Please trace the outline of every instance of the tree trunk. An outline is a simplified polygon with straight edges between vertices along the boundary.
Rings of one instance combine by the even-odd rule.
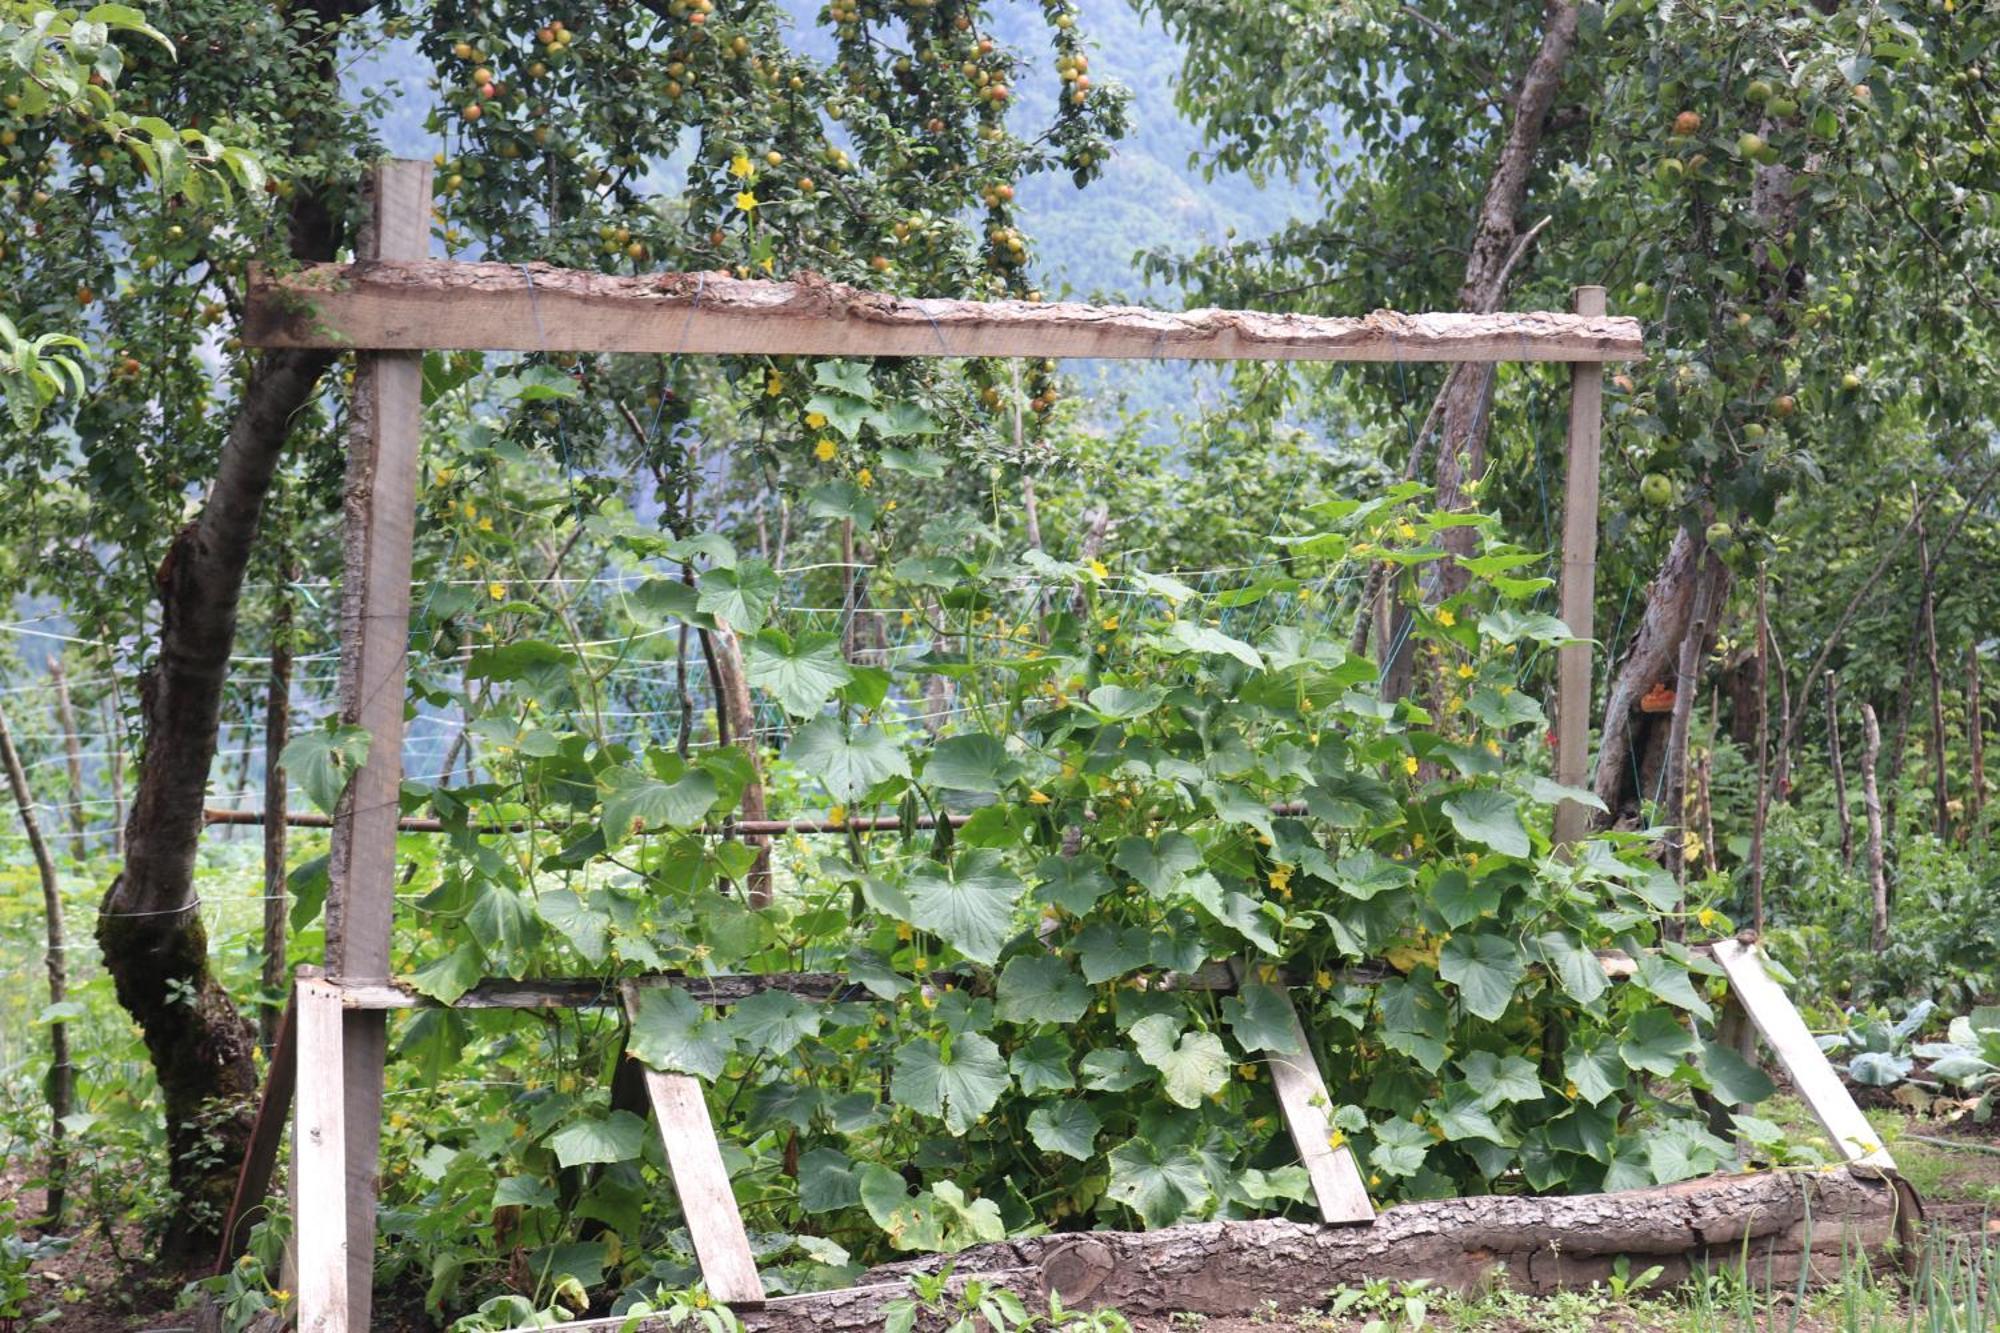
[[[56,867],[39,827],[32,796],[4,712],[0,712],[0,756],[39,875],[43,893],[47,938],[46,967],[51,1005],[62,1004],[67,997],[66,938],[63,907]],[[68,1172],[65,1119],[73,1109],[74,1071],[69,1058],[67,1023],[59,1019],[50,1024],[50,1070],[46,1084],[51,1120],[45,1229],[60,1228],[66,1209],[66,1180]]]
[[[1700,669],[1709,626],[1718,608],[1704,586],[1693,609],[1687,633],[1683,637],[1675,674],[1675,695],[1666,738],[1662,810],[1659,817],[1669,831],[1665,847],[1664,865],[1679,881],[1684,882],[1688,738],[1691,726],[1693,700],[1699,687]],[[1668,923],[1668,931],[1678,937],[1681,924],[1676,920]],[[1707,563],[1720,564],[1710,556]]]
[[[102,900],[95,933],[120,1002],[141,1027],[161,1090],[166,1120],[170,1183],[181,1198],[161,1251],[168,1264],[198,1262],[212,1254],[252,1122],[256,1089],[255,1033],[212,973],[193,875],[242,588],[267,493],[296,417],[313,403],[333,352],[283,349],[260,356],[251,370],[198,517],[174,537],[155,577],[162,617],[156,658],[140,681],[146,741],[126,830],[125,863]],[[330,260],[339,245],[338,213],[317,191],[297,189],[290,219],[291,252],[302,260]]]
[[[86,842],[88,818],[85,797],[81,748],[63,661],[59,656],[51,659],[49,671],[55,698],[56,720],[63,739],[67,772],[69,800],[69,820],[73,860],[80,866],[86,863]]]
[[[1771,642],[1769,617],[1767,572],[1760,563],[1757,580],[1757,621],[1758,637],[1755,660],[1756,708],[1756,762],[1757,780],[1750,852],[1752,927],[1761,937],[1764,928],[1765,842],[1771,795],[1772,779],[1769,749],[1769,658]]]
[[[1889,898],[1884,868],[1883,829],[1883,813],[1877,782],[1877,763],[1881,748],[1880,728],[1872,705],[1863,701],[1861,708],[1864,730],[1864,750],[1862,762],[1863,796],[1867,822],[1867,848],[1868,870],[1871,893],[1871,948],[1878,953],[1887,947],[1889,920]]]
[[[1976,640],[1967,646],[1967,729],[1970,757],[1970,771],[1965,813],[1967,826],[1976,828],[1983,810],[1985,791],[1983,717],[1981,689],[1979,644]]]
[[[1934,830],[1939,839],[1949,839],[1951,825],[1945,728],[1936,624],[1936,604],[1930,546],[1920,523],[1917,535],[1923,590],[1920,606],[1923,648],[1929,677],[1930,731],[1929,746],[1934,792]]]
[[[1696,603],[1719,608],[1726,598],[1730,577],[1726,564],[1707,558],[1704,546],[1685,528],[1677,531],[1646,596],[1646,607],[1608,689],[1593,790],[1609,811],[1599,820],[1630,825],[1638,820],[1644,793],[1640,775],[1648,768],[1656,768],[1671,731],[1655,715],[1640,713],[1639,704],[1646,692],[1676,673]],[[1696,663],[1706,645],[1697,645]]]
[[[288,910],[286,869],[287,853],[287,776],[281,757],[289,738],[289,705],[291,685],[293,607],[289,588],[281,588],[273,616],[269,677],[267,687],[264,746],[263,837],[264,884],[261,986],[265,997],[259,1013],[259,1044],[268,1055],[274,1046],[290,982],[286,966]],[[280,580],[296,576],[281,567]]]
[[[1842,756],[1837,705],[1837,676],[1829,670],[1826,674],[1826,705],[1830,767],[1834,788],[1835,803],[1841,834],[1840,849],[1843,872],[1850,872],[1853,864],[1853,826],[1848,803],[1846,781]]]
[[[715,630],[703,632],[712,644],[717,672],[718,716],[727,715],[726,730],[744,750],[749,761],[751,775],[741,798],[740,809],[744,820],[765,819],[767,810],[754,710],[739,639],[736,633],[718,620]],[[756,849],[756,859],[747,877],[745,901],[753,908],[767,907],[774,898],[769,837],[758,835],[746,839]]]
[[[115,701],[115,681],[112,692],[102,700],[101,711],[109,749],[107,764],[110,785],[112,848],[113,857],[122,858],[124,847],[125,798],[124,785],[125,752],[122,715]]]

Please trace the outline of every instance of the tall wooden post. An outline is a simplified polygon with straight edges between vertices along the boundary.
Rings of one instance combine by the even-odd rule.
[[[1592,639],[1599,504],[1599,475],[1602,420],[1602,365],[1582,362],[1572,364],[1570,412],[1567,439],[1563,538],[1560,587],[1561,616],[1576,641],[1558,649],[1556,778],[1562,785],[1586,787],[1592,705]],[[1588,829],[1588,809],[1575,801],[1563,801],[1555,814],[1555,837],[1558,845],[1577,842]],[[1574,311],[1581,316],[1602,316],[1606,311],[1605,288],[1587,285],[1574,290]]]
[[[325,914],[325,970],[329,981],[385,980],[389,977],[413,540],[421,419],[421,352],[365,352],[357,355],[345,491],[340,683],[341,719],[368,730],[371,749],[335,810]],[[345,1184],[345,1307],[308,1311],[301,1291],[300,1327],[321,1333],[369,1329],[386,1031],[382,1014],[347,1010],[341,1017],[339,1051],[343,1096],[338,1123]],[[394,160],[379,164],[370,176],[370,222],[356,250],[362,260],[420,260],[428,257],[433,168],[425,161]],[[301,1004],[301,1107],[315,1053]],[[336,1205],[301,1185],[298,1204],[303,1213]],[[314,1264],[301,1245],[301,1279]]]

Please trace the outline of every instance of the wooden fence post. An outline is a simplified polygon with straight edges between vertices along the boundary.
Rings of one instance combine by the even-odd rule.
[[[406,681],[413,534],[421,425],[422,353],[365,352],[357,354],[344,504],[340,693],[342,721],[369,731],[369,755],[343,794],[334,816],[326,909],[326,974],[332,982],[388,979]],[[341,1025],[345,1191],[344,1323],[320,1325],[330,1333],[370,1327],[381,1111],[387,1032],[382,1014],[346,1010]],[[431,163],[396,159],[378,164],[370,177],[370,224],[356,250],[361,259],[412,260],[428,256],[432,204]],[[311,1327],[304,1280],[316,1261],[301,1241],[301,1328]],[[300,1190],[301,1212],[333,1207],[332,1200]],[[302,1067],[300,1107],[304,1115],[306,1070]]]
[[[1560,590],[1560,615],[1577,641],[1557,649],[1556,780],[1571,787],[1586,787],[1592,705],[1592,644],[1599,505],[1599,481],[1603,381],[1602,364],[1577,362],[1572,364],[1570,413],[1568,426]],[[1576,801],[1563,801],[1555,813],[1555,838],[1559,845],[1578,841],[1588,829],[1588,808]],[[1601,317],[1606,310],[1605,288],[1583,285],[1574,291],[1575,314]]]
[[[351,1198],[352,1164],[348,1157],[350,1129],[344,1084],[346,1014],[338,988],[302,975],[294,995],[297,1051],[292,1180],[299,1333],[366,1333],[369,1311],[364,1304],[357,1319],[349,1303],[353,1266],[353,1237],[343,1217],[342,1199]],[[364,1275],[373,1266],[363,1262]]]

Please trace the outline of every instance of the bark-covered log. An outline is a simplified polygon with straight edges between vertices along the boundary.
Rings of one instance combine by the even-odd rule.
[[[1911,1219],[1909,1198],[1890,1176],[1868,1169],[1839,1167],[1809,1172],[1772,1172],[1715,1177],[1652,1189],[1559,1198],[1487,1196],[1406,1204],[1388,1209],[1371,1226],[1337,1227],[1277,1220],[1204,1223],[1155,1231],[1057,1234],[1019,1240],[873,1269],[852,1289],[778,1298],[736,1311],[751,1333],[859,1333],[880,1328],[887,1304],[911,1296],[906,1277],[950,1264],[956,1285],[972,1278],[1010,1288],[1035,1307],[1053,1291],[1071,1308],[1115,1308],[1133,1319],[1154,1319],[1171,1314],[1248,1315],[1271,1301],[1286,1311],[1321,1306],[1335,1289],[1371,1278],[1426,1279],[1451,1290],[1472,1291],[1498,1284],[1540,1294],[1608,1280],[1622,1257],[1634,1273],[1659,1264],[1662,1285],[1678,1282],[1703,1264],[1718,1269],[1746,1262],[1757,1282],[1793,1283],[1805,1268],[1809,1283],[1836,1279],[1857,1253],[1879,1250]],[[619,1321],[582,1321],[564,1329],[615,1330]],[[665,1330],[666,1320],[645,1320],[639,1330]]]

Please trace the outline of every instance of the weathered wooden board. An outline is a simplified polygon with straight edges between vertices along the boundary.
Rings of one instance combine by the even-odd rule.
[[[686,1075],[665,1073],[642,1065],[646,1093],[664,1146],[668,1166],[705,1285],[713,1297],[724,1302],[761,1301],[765,1295],[699,1080]],[[628,1014],[636,1018],[641,991],[628,983],[621,989]],[[629,1051],[624,1058],[637,1060]]]
[[[337,804],[330,847],[325,918],[327,975],[332,979],[385,979],[389,974],[411,591],[410,584],[422,418],[422,354],[374,352],[358,358],[353,396],[344,505],[340,686],[341,717],[370,733],[370,751]],[[386,1040],[383,1014],[350,1010],[341,1051],[344,1068],[349,1278],[345,1315],[357,1330],[370,1327],[378,1161]],[[370,180],[371,216],[360,249],[366,255],[391,260],[420,259],[429,252],[432,166],[425,161],[392,161],[379,164]],[[302,1209],[330,1206],[306,1197]],[[301,1300],[301,1321],[313,1313]]]
[[[1375,313],[1355,318],[1213,310],[1181,312],[1057,303],[912,299],[870,292],[804,274],[789,282],[738,279],[718,272],[615,276],[535,265],[427,261],[319,265],[279,277],[259,273],[252,279],[242,336],[254,346],[725,354],[1348,361],[1628,361],[1644,355],[1637,319],[1549,312],[1480,315]]]
[[[1272,988],[1285,1005],[1296,1055],[1268,1051],[1264,1059],[1291,1139],[1312,1182],[1321,1220],[1330,1224],[1368,1223],[1376,1217],[1374,1207],[1350,1148],[1335,1139],[1331,1120],[1332,1098],[1313,1055],[1310,1041],[1286,987]],[[1248,965],[1238,964],[1232,968],[1239,984],[1254,974]]]
[[[1795,1087],[1798,1094],[1844,1156],[1851,1162],[1894,1170],[1895,1162],[1819,1047],[1794,1005],[1764,968],[1758,947],[1733,940],[1716,942],[1712,954],[1724,970],[1734,996]]]
[[[1561,615],[1575,639],[1557,649],[1556,780],[1573,788],[1586,787],[1592,710],[1593,619],[1600,501],[1599,484],[1602,420],[1603,370],[1599,364],[1579,363],[1572,368],[1567,444],[1560,589]],[[1558,845],[1575,844],[1587,831],[1589,810],[1577,801],[1562,801],[1555,812],[1555,839]],[[1604,287],[1578,287],[1574,300],[1578,316],[1603,317],[1606,307]]]
[[[350,1243],[347,1208],[349,1177],[347,1117],[349,1107],[343,1075],[344,1027],[351,1017],[342,1004],[338,988],[322,980],[300,979],[295,990],[298,1061],[293,1157],[299,1333],[360,1333],[368,1327],[365,1319],[354,1319],[350,1306]]]

